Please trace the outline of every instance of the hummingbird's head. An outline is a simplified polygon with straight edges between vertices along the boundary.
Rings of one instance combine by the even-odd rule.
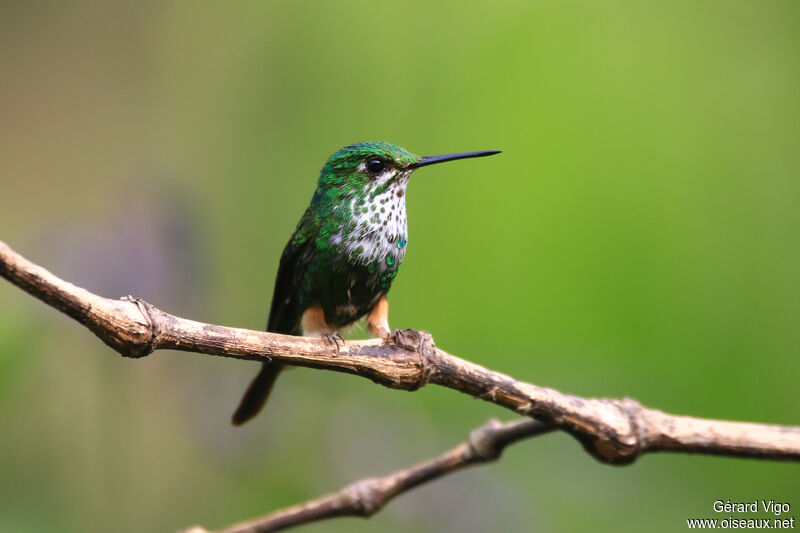
[[[412,171],[409,167],[413,164],[419,162],[422,158],[405,150],[399,146],[383,142],[361,142],[344,147],[331,156],[321,171],[319,184],[321,189],[330,187],[354,191],[369,189],[383,185],[393,181],[404,181],[409,177]]]
[[[310,209],[322,223],[317,239],[319,248],[334,246],[354,261],[377,270],[379,264],[383,276],[393,276],[396,269],[388,271],[394,265],[399,265],[405,253],[408,237],[405,203],[405,191],[411,174],[419,167],[450,160],[491,155],[499,151],[485,151],[420,157],[394,144],[382,142],[363,142],[344,147],[331,156],[322,170]]]
[[[436,163],[458,159],[491,155],[500,151],[487,151],[460,153],[422,157],[411,153],[399,146],[384,142],[360,142],[340,149],[328,159],[320,174],[319,189],[337,189],[341,192],[367,191],[392,185],[400,186],[404,189],[409,177],[416,168]]]

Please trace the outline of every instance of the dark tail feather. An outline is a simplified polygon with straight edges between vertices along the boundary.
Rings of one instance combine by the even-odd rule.
[[[279,364],[271,363],[264,363],[260,371],[250,384],[232,418],[232,424],[236,426],[242,425],[258,414],[264,406],[268,398],[278,374],[283,370],[284,366]]]

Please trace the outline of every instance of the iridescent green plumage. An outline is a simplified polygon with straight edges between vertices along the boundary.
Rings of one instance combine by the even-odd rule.
[[[498,152],[492,151],[422,157],[410,153],[399,146],[382,142],[363,142],[344,147],[331,156],[321,171],[316,191],[281,257],[267,328],[270,332],[298,335],[330,334],[379,309],[379,301],[383,301],[383,314],[388,312],[385,297],[404,257],[408,241],[405,201],[406,188],[412,172],[419,167],[448,160],[489,155]],[[265,364],[245,395],[232,421],[237,425],[246,421],[260,410],[281,367],[273,364]],[[375,334],[388,335],[388,324],[384,315],[380,328],[368,323]],[[304,319],[311,311],[314,315],[313,325]]]
[[[375,304],[380,296],[388,291],[403,258],[408,240],[405,207],[405,189],[412,170],[409,166],[420,161],[420,157],[392,144],[369,142],[345,147],[332,156],[322,170],[312,201],[300,221],[282,256],[267,330],[281,333],[298,334],[303,311],[312,305],[320,305],[324,311],[327,324],[338,330],[365,315]],[[364,168],[366,161],[379,160],[384,164],[384,171],[373,175]]]

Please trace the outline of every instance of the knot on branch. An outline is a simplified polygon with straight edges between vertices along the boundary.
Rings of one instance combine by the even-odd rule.
[[[647,435],[641,419],[642,407],[638,402],[630,398],[593,400],[600,403],[593,427],[584,427],[581,431],[572,433],[594,457],[603,462],[615,465],[627,465],[633,463],[648,447]]]
[[[369,517],[383,507],[386,502],[386,494],[381,484],[381,479],[372,477],[360,480],[349,485],[343,490],[354,514]]]
[[[432,335],[427,331],[419,331],[420,337],[419,353],[422,359],[422,370],[420,378],[420,383],[418,389],[430,382],[436,372],[437,368],[435,360],[436,354],[436,346]]]
[[[498,431],[504,426],[501,422],[493,418],[485,424],[474,430],[470,433],[468,441],[468,446],[477,459],[484,461],[490,461],[498,458],[502,451],[502,447],[498,446],[496,437]]]
[[[107,321],[100,321],[99,328],[95,329],[95,333],[108,345],[112,347],[124,357],[139,358],[147,356],[155,350],[160,332],[160,322],[156,315],[157,311],[155,307],[140,298],[129,295],[118,300],[133,305],[137,312],[133,312],[132,306],[126,306],[125,315],[130,321],[128,327],[122,328],[116,327]]]

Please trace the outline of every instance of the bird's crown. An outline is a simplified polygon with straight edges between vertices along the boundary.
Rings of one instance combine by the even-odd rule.
[[[377,181],[385,181],[398,173],[407,170],[412,165],[420,161],[421,157],[411,153],[399,146],[385,142],[370,141],[372,142],[361,142],[343,147],[330,157],[320,173],[320,186],[358,187]]]

